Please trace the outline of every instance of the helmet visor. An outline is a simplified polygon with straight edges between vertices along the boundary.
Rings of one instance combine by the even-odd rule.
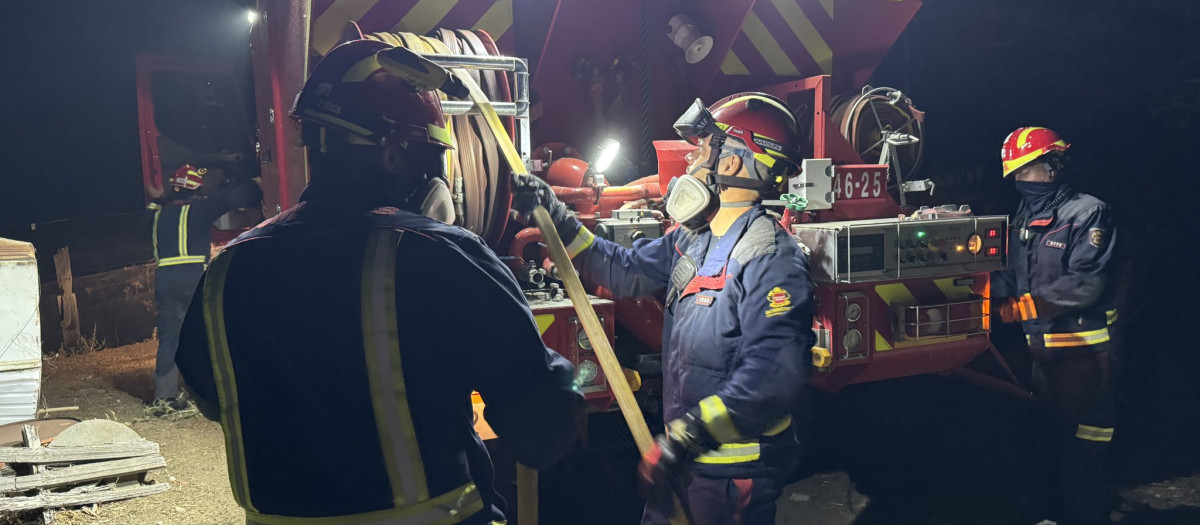
[[[699,145],[700,141],[707,136],[724,133],[717,125],[716,121],[712,114],[703,104],[700,99],[696,99],[693,103],[677,120],[673,126],[679,135],[693,145]]]

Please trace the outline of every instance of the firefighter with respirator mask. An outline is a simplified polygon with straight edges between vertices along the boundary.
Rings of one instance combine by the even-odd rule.
[[[772,195],[799,169],[801,137],[796,118],[779,99],[760,93],[741,93],[727,97],[707,109],[698,99],[677,121],[674,129],[694,146],[687,173],[675,180],[666,198],[667,211],[682,226],[659,238],[637,240],[630,249],[593,236],[555,196],[549,185],[534,176],[520,176],[515,184],[513,210],[528,222],[534,208],[545,206],[585,279],[611,290],[616,298],[641,296],[666,288],[663,360],[664,433],[643,460],[641,474],[651,490],[642,524],[666,524],[672,508],[671,485],[683,496],[697,525],[734,524],[773,525],[777,499],[799,456],[798,435],[807,411],[802,392],[810,374],[808,353],[812,344],[813,289],[805,257],[787,231],[761,206],[764,195]]]

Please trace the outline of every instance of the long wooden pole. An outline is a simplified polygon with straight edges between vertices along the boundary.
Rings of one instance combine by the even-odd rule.
[[[603,327],[589,300],[551,217],[544,207],[538,206],[533,213],[534,222],[541,231],[543,238],[562,281],[600,364],[640,453],[644,455],[654,447],[654,441],[620,364],[608,340]],[[688,522],[677,498],[674,512],[670,519],[671,525],[686,525]]]

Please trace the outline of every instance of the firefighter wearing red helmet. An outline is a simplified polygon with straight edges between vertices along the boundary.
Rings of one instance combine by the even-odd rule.
[[[1040,400],[1038,463],[1044,490],[1058,524],[1090,524],[1107,522],[1105,460],[1114,433],[1116,354],[1112,331],[1117,315],[1108,273],[1116,238],[1109,207],[1097,198],[1074,190],[1064,177],[1064,153],[1071,146],[1056,133],[1044,127],[1023,127],[1012,132],[1004,142],[1001,155],[1004,178],[1012,177],[1022,199],[1013,222],[1009,246],[1009,268],[994,274],[992,289],[1000,316],[1006,322],[1020,322],[1032,354],[1034,387]]]
[[[155,277],[155,293],[158,345],[154,378],[154,398],[147,410],[150,416],[162,417],[175,412],[195,409],[181,392],[175,358],[180,327],[198,281],[208,260],[211,248],[211,230],[213,222],[230,210],[253,206],[261,200],[261,191],[252,180],[233,181],[216,175],[221,169],[208,170],[185,163],[168,179],[169,193],[152,186],[145,188],[152,201],[147,205],[156,266]],[[236,162],[234,154],[193,155],[220,165],[222,160]],[[206,185],[206,179],[216,178],[218,182]]]
[[[520,177],[514,191],[514,211],[527,217],[538,204],[547,208],[586,280],[609,289],[618,298],[645,295],[666,288],[663,361],[664,434],[643,461],[642,471],[652,488],[642,524],[665,524],[672,509],[669,485],[680,487],[695,525],[724,524],[766,525],[775,523],[775,502],[798,457],[797,417],[805,414],[801,392],[811,373],[807,357],[812,343],[813,289],[804,253],[760,203],[764,194],[774,191],[798,170],[800,135],[795,117],[779,99],[760,93],[742,93],[725,98],[707,109],[698,99],[674,125],[678,133],[697,147],[689,156],[688,173],[676,180],[667,197],[667,210],[681,226],[661,238],[636,240],[630,249],[594,236],[556,199],[547,183],[531,176]]]
[[[316,66],[296,99],[293,116],[301,123],[312,179],[299,204],[232,241],[212,262],[185,321],[178,362],[203,414],[222,423],[234,496],[252,524],[319,523],[493,524],[504,520],[487,451],[473,428],[472,391],[477,389],[487,404],[485,418],[523,464],[542,469],[560,457],[573,443],[575,414],[582,402],[569,362],[543,345],[536,324],[515,278],[475,234],[430,217],[446,220],[445,158],[452,144],[437,97],[389,73],[379,62],[384,53],[411,53],[376,41],[356,40],[337,46]],[[335,460],[326,460],[333,442],[340,444]]]

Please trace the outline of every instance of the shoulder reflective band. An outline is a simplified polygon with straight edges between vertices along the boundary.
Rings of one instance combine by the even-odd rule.
[[[397,248],[403,236],[400,230],[376,228],[368,236],[363,263],[361,290],[361,322],[370,391],[381,448],[383,452],[391,485],[394,504],[397,508],[415,504],[429,499],[424,470],[411,417],[403,374],[397,324],[395,270]]]
[[[203,308],[211,362],[219,400],[221,424],[225,438],[226,452],[233,495],[238,504],[249,512],[257,512],[250,495],[242,434],[237,390],[232,359],[229,349],[223,309],[224,287],[230,263],[237,249],[231,246],[214,260],[205,278],[203,288]]]
[[[750,443],[729,443],[722,445],[717,449],[697,457],[694,462],[709,464],[727,464],[751,462],[759,459],[761,450],[759,443],[754,442]]]
[[[155,260],[158,261],[159,257],[158,240],[157,238],[159,222],[162,210],[161,206],[153,209],[155,210],[153,219],[152,234],[152,241]]]
[[[178,222],[178,252],[180,256],[188,256],[187,245],[187,224],[190,205],[184,205],[181,209]]]
[[[247,525],[451,525],[466,520],[481,511],[483,507],[481,497],[474,483],[469,483],[461,487],[424,502],[406,508],[392,509],[342,516],[316,517],[293,517],[247,513]]]
[[[1075,436],[1080,439],[1101,442],[1111,442],[1115,428],[1102,428],[1079,424]]]

